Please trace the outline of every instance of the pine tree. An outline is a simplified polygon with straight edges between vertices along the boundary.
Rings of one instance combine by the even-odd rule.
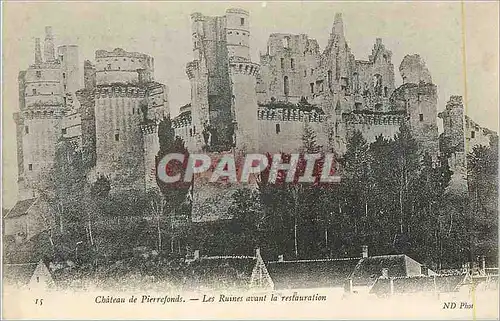
[[[306,122],[304,126],[304,131],[302,137],[302,143],[303,147],[302,148],[305,153],[314,154],[321,152],[322,146],[318,145],[317,142],[317,138],[316,134],[309,124]]]

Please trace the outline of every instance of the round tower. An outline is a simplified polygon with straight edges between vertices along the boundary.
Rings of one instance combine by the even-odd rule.
[[[240,57],[245,59],[250,60],[249,44],[250,42],[249,13],[247,10],[233,8],[226,10],[226,35],[228,52],[230,57]]]
[[[95,118],[96,140],[96,171],[102,174],[109,175],[113,190],[138,189],[142,188],[143,168],[143,138],[139,125],[143,119],[142,112],[147,105],[145,90],[133,85],[124,85],[115,84],[106,86],[97,86],[95,90]]]
[[[255,89],[256,85],[256,77],[259,71],[260,65],[240,59],[234,58],[230,60],[230,72],[232,83],[232,105],[234,117],[234,128],[236,149],[243,152],[250,153],[258,151],[258,130],[257,107],[257,98]]]

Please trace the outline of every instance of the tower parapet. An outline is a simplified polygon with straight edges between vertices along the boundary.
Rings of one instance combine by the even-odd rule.
[[[153,81],[154,77],[154,59],[150,56],[146,54],[134,52],[128,52],[120,48],[117,48],[112,51],[101,50],[97,50],[95,54],[96,62],[96,85],[115,83],[124,83],[137,84],[141,82],[146,82]]]
[[[232,84],[232,100],[234,140],[234,144],[237,150],[249,153],[258,151],[258,127],[258,115],[257,110],[258,108],[256,90],[256,75],[258,74],[260,65],[234,57],[230,62],[230,72]]]

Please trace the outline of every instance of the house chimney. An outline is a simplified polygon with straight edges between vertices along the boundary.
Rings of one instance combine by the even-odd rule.
[[[486,274],[486,267],[485,256],[481,256],[481,267],[482,273]]]
[[[280,255],[278,255],[278,262],[284,262],[284,255],[282,254]]]
[[[194,250],[193,257],[194,260],[199,260],[200,256],[200,251],[198,250]]]
[[[261,256],[260,252],[260,248],[256,248],[255,251],[255,255],[256,257],[260,257]]]
[[[367,245],[363,245],[362,248],[362,256],[363,258],[367,258],[368,256],[368,247]]]

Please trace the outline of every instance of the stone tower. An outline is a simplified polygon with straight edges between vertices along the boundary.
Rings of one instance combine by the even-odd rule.
[[[234,131],[235,103],[236,97],[235,86],[244,93],[255,95],[255,84],[247,83],[243,86],[239,78],[236,85],[233,73],[230,69],[234,61],[250,62],[249,45],[249,15],[247,11],[239,9],[227,9],[225,16],[210,17],[197,13],[191,14],[193,37],[193,48],[194,60],[187,65],[186,71],[191,83],[192,124],[190,130],[190,135],[194,138],[196,150],[219,151],[230,150],[234,144]]]
[[[437,120],[437,86],[433,82],[423,60],[417,55],[406,55],[399,68],[404,83],[396,91],[393,96],[396,107],[405,107],[407,114],[407,122],[411,131],[412,135],[419,145],[420,149],[424,152],[429,153],[433,160],[437,159],[439,148]]]
[[[43,61],[39,37],[35,39],[34,62],[28,69],[19,73],[19,105],[20,111],[14,115],[17,127],[18,157],[18,174],[19,198],[23,199],[35,196],[40,189],[44,189],[48,178],[48,172],[52,167],[54,162],[56,143],[62,135],[62,120],[68,109],[66,95],[70,90],[76,90],[77,85],[67,87],[66,71],[71,69],[71,83],[78,83],[80,78],[77,46],[61,46],[60,48],[72,47],[69,51],[61,49],[59,57],[55,57],[54,40],[51,27],[46,27]]]
[[[103,50],[97,50],[95,68],[96,86],[94,90],[95,106],[94,104],[96,147],[96,174],[103,174],[109,176],[113,192],[128,190],[146,190],[145,155],[145,138],[141,129],[141,125],[149,125],[155,127],[162,117],[167,103],[165,86],[153,81],[154,67],[153,58],[143,53],[129,52],[119,48],[110,52]],[[148,133],[152,131],[144,131]]]

